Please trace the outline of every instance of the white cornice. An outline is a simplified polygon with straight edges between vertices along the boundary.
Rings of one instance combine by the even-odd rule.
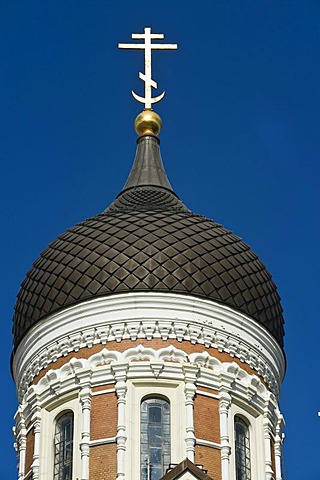
[[[46,405],[59,397],[70,395],[72,391],[81,389],[84,378],[87,387],[93,388],[106,381],[114,384],[119,376],[128,380],[143,379],[147,384],[156,379],[167,383],[184,381],[188,375],[187,366],[193,366],[194,380],[197,385],[204,382],[213,389],[218,390],[223,386],[232,392],[234,396],[246,402],[250,400],[252,407],[263,411],[265,403],[272,395],[257,376],[249,374],[234,362],[222,362],[205,352],[187,355],[184,351],[171,346],[157,350],[140,345],[122,352],[110,351],[105,348],[86,359],[82,358],[78,359],[73,358],[61,367],[47,372],[37,385],[30,386],[27,390],[25,398],[29,404],[35,397],[40,405]],[[161,372],[155,371],[154,366],[160,362],[163,366]]]
[[[269,332],[257,322],[249,317],[230,308],[211,301],[183,295],[154,293],[130,293],[98,298],[70,307],[39,322],[27,333],[19,345],[13,360],[13,372],[20,398],[37,374],[60,357],[87,347],[114,341],[160,338],[166,340],[175,339],[179,341],[186,340],[194,344],[201,344],[207,347],[217,348],[221,352],[225,352],[247,364],[263,377],[271,390],[277,395],[279,391],[285,368],[284,355],[279,345]]]

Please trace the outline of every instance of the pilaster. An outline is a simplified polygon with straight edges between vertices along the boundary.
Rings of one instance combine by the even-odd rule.
[[[117,432],[116,438],[117,446],[117,480],[124,480],[125,476],[125,463],[126,441],[126,415],[125,417],[126,400],[127,384],[126,386],[127,371],[128,365],[124,363],[120,363],[112,366],[112,371],[114,376],[115,382],[115,388],[117,396],[118,415]]]
[[[227,391],[223,389],[219,394],[219,404],[220,426],[221,452],[221,460],[222,476],[222,480],[230,480],[230,472],[229,461],[231,450],[229,436],[228,419],[229,411],[231,404],[231,397]]]
[[[27,432],[25,424],[25,419],[23,409],[24,408],[20,405],[18,409],[15,417],[16,423],[16,427],[14,427],[14,433],[16,441],[16,448],[18,456],[19,461],[18,462],[18,480],[22,480],[24,478],[25,474],[26,449],[26,436]]]
[[[283,438],[282,430],[284,422],[283,417],[280,413],[281,412],[277,412],[278,414],[278,418],[276,426],[275,445],[274,443],[275,453],[275,472],[276,480],[282,480],[282,447],[284,436]]]
[[[195,441],[194,418],[194,398],[196,391],[196,381],[199,368],[195,366],[189,365],[185,365],[183,369],[185,377],[185,396],[186,418],[186,435],[185,437],[187,458],[193,462],[194,462],[195,450]]]
[[[270,403],[268,399],[265,404],[263,419],[264,444],[265,456],[265,476],[266,480],[274,480],[274,474],[272,466],[271,449],[271,443],[272,423],[271,418]]]
[[[80,448],[81,454],[81,480],[89,480],[89,467],[90,445],[90,426],[91,406],[91,402],[92,394],[89,381],[88,384],[82,387],[79,395],[82,409],[82,427]]]
[[[38,401],[33,409],[32,422],[34,430],[34,450],[32,468],[32,480],[39,480],[39,472],[40,464],[39,460],[40,456],[40,446],[41,424],[41,408]]]

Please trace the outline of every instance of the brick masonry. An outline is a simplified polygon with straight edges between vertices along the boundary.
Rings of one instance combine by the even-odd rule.
[[[117,399],[115,393],[111,393],[107,394],[103,394],[96,396],[92,396],[91,413],[91,440],[96,440],[106,438],[115,437],[117,432]]]
[[[219,400],[200,395],[196,395],[195,399],[194,408],[194,420],[195,434],[196,438],[213,442],[220,443],[220,427],[219,404]]]
[[[34,432],[33,428],[27,433],[26,440],[26,448],[25,467],[25,474],[26,474],[30,471],[32,464],[33,460],[34,448]]]
[[[220,450],[214,449],[210,447],[202,446],[199,445],[195,447],[195,464],[203,465],[203,468],[207,470],[210,477],[215,480],[221,480],[221,457]]]
[[[92,446],[90,449],[90,462],[89,466],[90,470],[90,480],[115,480],[117,475],[116,450],[116,444],[105,444],[107,445]]]

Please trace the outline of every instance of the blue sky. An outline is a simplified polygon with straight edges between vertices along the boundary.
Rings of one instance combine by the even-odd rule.
[[[14,388],[9,371],[9,358],[11,350],[11,321],[16,294],[27,271],[39,254],[57,235],[81,220],[103,210],[123,187],[133,159],[136,135],[132,124],[141,107],[130,95],[131,89],[143,95],[143,85],[137,74],[143,68],[143,53],[136,51],[117,50],[117,42],[129,42],[131,32],[142,32],[145,25],[166,35],[166,41],[179,44],[179,51],[154,53],[154,78],[167,96],[156,109],[165,123],[161,134],[163,160],[172,185],[187,206],[196,212],[217,220],[243,238],[263,260],[271,272],[281,294],[286,324],[285,348],[287,356],[287,372],[281,399],[281,407],[286,419],[285,466],[287,479],[320,479],[319,448],[320,431],[319,356],[319,194],[319,91],[320,3],[316,0],[236,0],[136,2],[97,0],[12,0],[0,2],[0,123],[2,263],[0,312],[2,319],[1,379],[2,393],[0,449],[6,460],[1,461],[2,479],[16,479],[16,461],[12,445],[11,430],[16,403]]]

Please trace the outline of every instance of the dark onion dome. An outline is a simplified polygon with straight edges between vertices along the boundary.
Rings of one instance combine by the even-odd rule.
[[[104,212],[78,224],[60,236],[44,250],[28,272],[19,292],[14,315],[14,348],[33,325],[47,316],[69,306],[100,296],[131,292],[166,292],[190,295],[215,301],[247,314],[268,330],[283,347],[283,320],[280,299],[276,287],[264,265],[245,242],[216,222],[189,211],[172,190],[164,170],[159,149],[159,139],[151,134],[139,137],[135,161],[124,189]]]

